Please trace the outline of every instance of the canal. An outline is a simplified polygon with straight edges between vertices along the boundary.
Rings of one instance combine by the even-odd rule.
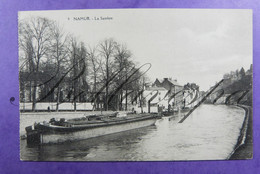
[[[154,126],[103,136],[75,142],[68,142],[56,145],[46,145],[32,148],[28,148],[26,144],[26,140],[21,140],[20,145],[21,160],[44,161],[157,161],[180,160],[216,160],[227,159],[233,150],[238,138],[244,120],[245,114],[244,110],[235,106],[217,105],[201,105],[182,123],[177,123],[183,116],[168,117],[164,117],[156,122]]]

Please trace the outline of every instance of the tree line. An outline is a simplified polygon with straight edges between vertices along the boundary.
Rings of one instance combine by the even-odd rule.
[[[81,41],[70,33],[66,33],[60,25],[55,21],[42,17],[33,17],[19,21],[19,61],[20,83],[20,101],[25,103],[26,94],[29,90],[29,102],[32,102],[32,111],[35,111],[37,102],[56,102],[56,111],[59,111],[59,105],[63,102],[73,102],[75,111],[77,108],[77,102],[93,102],[93,110],[99,109],[100,102],[105,109],[121,110],[126,109],[127,111],[127,95],[139,94],[143,89],[145,82],[144,72],[133,59],[133,54],[124,43],[119,43],[112,38],[105,39],[94,46],[87,45],[86,42]],[[126,102],[123,109],[123,100]]]
[[[238,80],[246,76],[246,74],[252,75],[253,71],[253,69],[252,64],[251,64],[249,69],[245,72],[245,69],[243,67],[239,70],[237,69],[236,71],[232,71],[223,75],[223,79],[231,79]]]
[[[216,90],[213,94],[215,95],[214,100],[209,102],[211,102],[216,103],[220,98],[221,97],[225,95],[226,97],[225,101],[223,102],[226,104],[243,104],[247,105],[252,106],[252,80],[253,68],[252,63],[247,71],[242,67],[240,70],[232,71],[223,75],[223,82]]]

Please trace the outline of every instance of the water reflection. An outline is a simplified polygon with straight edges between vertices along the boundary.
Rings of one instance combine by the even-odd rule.
[[[181,160],[226,159],[233,149],[237,141],[244,117],[244,112],[242,109],[235,107],[207,105],[202,105],[196,110],[182,123],[178,123],[181,117],[166,117],[157,121],[155,126],[148,127],[99,137],[76,142],[69,142],[57,145],[48,145],[32,148],[26,147],[26,141],[21,139],[21,159],[27,160],[54,161],[136,161]]]

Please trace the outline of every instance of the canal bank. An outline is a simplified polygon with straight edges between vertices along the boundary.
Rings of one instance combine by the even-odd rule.
[[[245,110],[246,117],[242,127],[240,136],[238,139],[237,146],[236,144],[235,149],[233,153],[229,158],[229,160],[233,160],[248,159],[252,159],[253,157],[253,120],[252,107],[246,106],[239,106]]]

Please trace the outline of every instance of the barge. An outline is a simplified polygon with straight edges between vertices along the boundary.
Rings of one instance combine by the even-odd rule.
[[[66,120],[62,117],[60,120],[56,120],[53,118],[48,122],[35,123],[34,125],[25,128],[27,137],[27,145],[36,145],[47,144],[60,143],[68,141],[73,141],[86,139],[100,136],[139,128],[154,125],[157,119],[160,118],[157,114],[146,113],[142,114],[136,114],[132,113],[124,116],[121,116],[117,113],[106,115],[91,115],[80,118]]]

